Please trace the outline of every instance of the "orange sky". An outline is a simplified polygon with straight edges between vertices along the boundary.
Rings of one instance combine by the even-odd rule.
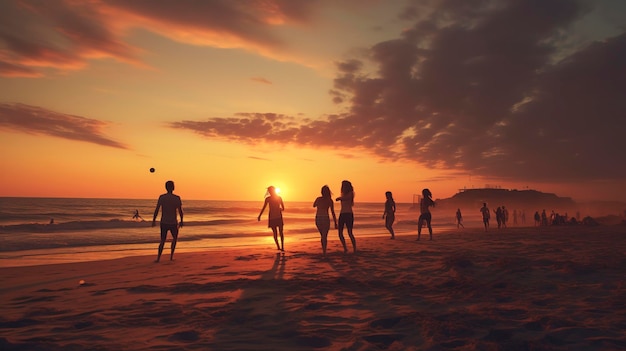
[[[384,191],[391,190],[397,202],[407,202],[427,186],[437,199],[452,196],[460,187],[476,188],[488,185],[519,189],[531,188],[577,199],[626,200],[626,139],[621,136],[626,104],[626,56],[626,3],[613,0],[519,2],[513,0],[489,2],[397,1],[261,1],[241,2],[135,1],[97,0],[85,2],[54,0],[43,2],[26,1],[0,2],[0,20],[5,28],[0,34],[0,150],[4,162],[0,178],[0,196],[154,198],[164,191],[164,181],[174,179],[178,193],[190,199],[254,200],[262,198],[268,184],[280,187],[285,200],[312,200],[327,183],[336,194],[343,179],[351,180],[360,201],[384,201]]]

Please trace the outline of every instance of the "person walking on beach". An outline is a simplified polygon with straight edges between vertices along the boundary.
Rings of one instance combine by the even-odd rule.
[[[432,199],[432,194],[428,188],[422,190],[422,194],[423,196],[420,202],[420,216],[418,220],[418,236],[417,240],[420,240],[422,225],[425,220],[429,231],[430,236],[430,240],[432,240],[432,228],[431,224],[432,216],[430,212],[429,207],[434,207],[435,203]]]
[[[337,220],[334,208],[334,203],[332,199],[332,194],[328,186],[324,185],[321,189],[321,196],[316,198],[313,205],[317,210],[315,220],[316,226],[321,236],[321,243],[324,257],[326,255],[327,247],[327,239],[330,228],[330,218],[328,212],[331,212],[334,224],[334,228],[337,229]]]
[[[160,261],[161,256],[167,237],[167,232],[170,231],[172,236],[170,261],[173,260],[174,253],[176,246],[179,228],[183,226],[183,211],[181,198],[173,193],[175,186],[173,181],[169,180],[165,183],[165,187],[168,192],[159,196],[154,213],[152,223],[152,227],[154,227],[159,210],[161,209],[160,231],[161,237],[156,262]],[[177,211],[180,218],[180,222],[178,222],[177,215]]]
[[[483,222],[485,229],[485,231],[488,231],[489,227],[490,211],[488,207],[487,208],[487,203],[483,203],[483,207],[479,210],[482,214]]]
[[[384,211],[382,218],[385,219],[385,225],[386,229],[390,232],[392,241],[396,237],[393,229],[393,224],[395,220],[396,205],[391,192],[389,191],[385,192],[386,199]]]
[[[462,227],[464,228],[464,225],[462,223],[463,220],[462,215],[460,208],[458,208],[456,212],[457,226],[457,228]]]
[[[354,215],[352,210],[354,203],[354,196],[355,196],[353,187],[350,181],[344,180],[341,187],[341,196],[335,199],[341,202],[341,208],[338,223],[338,235],[344,249],[344,253],[348,252],[343,232],[344,227],[346,227],[353,246],[353,250],[356,254],[357,249],[356,246],[356,241],[353,232]]]
[[[259,222],[265,209],[269,204],[268,227],[272,229],[274,239],[278,250],[284,251],[284,245],[283,222],[282,211],[284,211],[284,204],[282,198],[276,194],[276,190],[274,186],[268,186],[264,204],[258,216],[258,220]],[[277,235],[280,234],[280,245],[279,245]]]

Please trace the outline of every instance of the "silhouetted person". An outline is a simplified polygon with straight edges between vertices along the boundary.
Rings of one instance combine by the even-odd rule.
[[[542,225],[545,226],[549,225],[548,224],[548,222],[547,215],[545,209],[543,209],[541,216]]]
[[[179,231],[179,227],[183,227],[183,211],[181,198],[173,193],[175,187],[173,181],[170,180],[165,183],[165,186],[167,193],[160,195],[154,212],[152,224],[153,228],[155,225],[155,221],[160,209],[162,208],[161,214],[160,227],[161,238],[158,250],[158,254],[156,262],[160,261],[161,256],[167,237],[167,232],[170,231],[172,236],[171,251],[170,260],[173,260],[173,257],[177,241]],[[177,215],[177,210],[180,217],[180,223],[178,222]]]
[[[284,224],[283,222],[282,211],[284,211],[284,204],[282,198],[276,194],[275,186],[268,186],[264,204],[258,216],[258,220],[259,222],[265,209],[269,204],[268,227],[272,229],[274,239],[278,250],[284,251],[284,237],[283,230]],[[281,243],[279,245],[277,236],[280,234]]]
[[[482,214],[483,222],[485,230],[486,231],[488,231],[489,227],[490,211],[488,207],[487,208],[487,203],[483,203],[483,207],[479,210]]]
[[[325,185],[321,189],[321,196],[314,201],[313,207],[317,208],[315,220],[316,226],[321,236],[321,242],[323,253],[323,255],[326,255],[327,247],[327,239],[330,228],[330,218],[328,212],[331,212],[334,223],[334,228],[337,229],[337,220],[334,208],[334,204],[329,186]]]
[[[139,214],[138,210],[136,209],[134,214],[132,218],[134,220],[139,220],[144,221],[144,220]]]
[[[522,210],[521,215],[521,223],[524,224],[525,224],[526,216],[525,217],[525,212],[526,211]]]
[[[507,228],[507,223],[509,218],[509,214],[508,209],[506,209],[504,205],[500,208],[502,208],[502,214],[501,212],[502,220],[502,224],[503,228]]]
[[[384,210],[382,217],[385,221],[385,227],[391,235],[391,239],[395,239],[395,234],[393,229],[393,225],[395,218],[396,204],[390,191],[385,192],[386,200]]]
[[[462,223],[463,219],[462,214],[460,208],[458,208],[456,212],[457,228],[462,227],[464,228],[464,225]]]
[[[498,229],[500,229],[502,224],[502,209],[501,207],[497,207],[497,208],[494,212],[496,216],[497,225]]]
[[[536,226],[540,226],[541,224],[541,217],[538,211],[536,211],[534,215],[534,225]]]
[[[423,196],[420,202],[420,216],[418,222],[418,236],[417,240],[420,240],[422,225],[425,220],[429,231],[430,236],[430,240],[432,240],[432,228],[431,224],[432,216],[429,208],[435,206],[435,202],[432,199],[432,194],[428,188],[422,190],[422,194]]]
[[[353,251],[356,252],[356,241],[353,232],[354,216],[352,208],[354,204],[354,190],[351,182],[344,180],[341,187],[341,196],[335,200],[341,202],[341,208],[338,223],[338,235],[344,249],[344,253],[348,252],[343,232],[344,226],[346,227],[353,246]]]

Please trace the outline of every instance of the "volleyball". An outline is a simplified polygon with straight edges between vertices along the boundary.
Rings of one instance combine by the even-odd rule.
[[[156,172],[155,171],[155,168],[150,168],[149,172],[150,171],[152,173]]]

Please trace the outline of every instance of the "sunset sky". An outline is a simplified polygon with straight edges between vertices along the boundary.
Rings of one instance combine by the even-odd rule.
[[[522,190],[529,188],[577,199],[626,200],[626,0],[249,0],[166,1],[152,0],[12,0],[0,2],[0,196],[140,198],[157,198],[170,178],[183,199],[261,200],[268,185],[280,187],[284,200],[313,200],[325,183],[338,195],[342,179],[352,180],[358,201],[385,201],[384,191],[391,190],[397,202],[408,202],[425,187],[430,188],[435,198],[451,197],[460,188],[479,188],[488,185]]]

